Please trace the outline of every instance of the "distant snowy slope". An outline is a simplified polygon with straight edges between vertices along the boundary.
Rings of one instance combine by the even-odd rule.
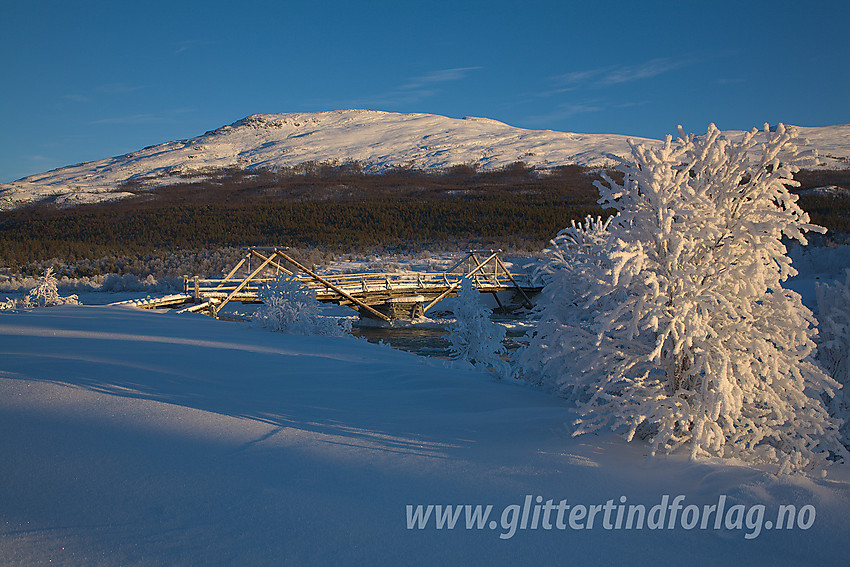
[[[120,156],[58,169],[0,185],[0,211],[52,197],[60,206],[122,198],[130,195],[120,187],[130,180],[149,186],[177,182],[183,177],[202,177],[212,170],[234,167],[247,170],[298,165],[310,161],[340,163],[357,160],[370,171],[379,171],[389,167],[444,168],[459,164],[476,164],[483,169],[499,168],[517,161],[543,167],[573,164],[596,166],[610,164],[629,153],[627,136],[526,130],[485,118],[456,119],[421,113],[407,114],[362,110],[342,110],[326,112],[254,115],[192,139],[165,143]],[[846,158],[850,156],[850,126],[803,129],[821,153]],[[656,140],[634,138],[641,143],[656,144]]]
[[[357,160],[370,170],[377,171],[390,167],[443,168],[472,162],[484,169],[498,168],[520,160],[534,165],[551,166],[566,164],[599,165],[616,161],[611,155],[625,155],[628,151],[625,135],[587,135],[548,131],[524,130],[484,118],[455,119],[429,114],[406,114],[361,110],[344,110],[327,112],[255,115],[192,139],[161,144],[118,157],[63,168],[0,185],[0,208],[11,208],[17,205],[53,197],[62,205],[126,197],[119,186],[130,180],[152,185],[176,181],[179,175],[199,176],[209,170],[234,167],[252,169],[294,166],[310,161],[339,163]]]
[[[821,165],[825,167],[845,167],[850,166],[850,124],[821,127],[797,127],[798,136],[801,141],[798,146],[817,151]],[[724,131],[724,135],[731,140],[741,139],[746,132],[740,131],[728,130]]]

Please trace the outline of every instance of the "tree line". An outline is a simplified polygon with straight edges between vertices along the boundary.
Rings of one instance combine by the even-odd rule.
[[[128,200],[62,209],[46,201],[26,208],[0,213],[0,265],[19,270],[28,265],[54,258],[65,264],[107,257],[133,255],[142,256],[176,250],[203,250],[254,245],[317,246],[347,252],[362,248],[415,249],[424,245],[454,248],[480,243],[514,250],[537,251],[546,246],[559,230],[589,215],[606,215],[596,203],[599,194],[593,184],[600,172],[573,165],[540,172],[519,162],[501,170],[482,172],[471,166],[458,166],[439,173],[400,169],[369,175],[357,163],[338,166],[306,164],[297,169],[266,171],[224,170],[208,178],[151,190],[131,185],[121,188],[137,195]],[[835,232],[850,233],[850,200],[822,195],[803,195],[800,203],[816,222]],[[803,187],[831,185],[850,187],[846,172],[800,172]]]

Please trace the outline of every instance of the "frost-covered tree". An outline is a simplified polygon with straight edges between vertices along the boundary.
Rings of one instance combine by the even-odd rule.
[[[847,269],[844,282],[831,285],[822,283],[817,285],[816,289],[819,317],[819,332],[818,359],[826,370],[843,388],[830,400],[829,409],[831,414],[844,420],[841,430],[841,440],[846,447],[850,448],[850,269]]]
[[[27,309],[39,307],[46,307],[62,305],[78,305],[80,302],[77,295],[72,295],[64,297],[60,296],[58,290],[58,282],[53,273],[53,269],[49,268],[44,273],[36,282],[34,286],[29,291],[25,297],[19,300],[12,300],[7,298],[5,302],[0,303],[0,310],[20,308]]]
[[[547,282],[536,303],[545,314],[538,323],[536,332],[539,337],[554,337],[560,328],[571,316],[579,314],[575,309],[585,302],[585,296],[590,293],[593,283],[588,267],[602,268],[607,243],[609,226],[614,217],[605,220],[588,216],[583,223],[571,222],[571,226],[559,232],[545,251],[545,257],[537,269],[535,277]],[[544,375],[554,375],[563,364],[563,357],[570,356],[568,344],[545,345],[538,341],[534,341],[535,348],[522,351],[519,356],[520,363],[530,370],[542,361],[545,372],[529,372],[529,379],[541,381]],[[581,311],[584,316],[589,315],[590,311]],[[540,349],[547,352],[541,357]]]
[[[255,322],[272,330],[297,335],[315,335],[340,336],[351,330],[351,319],[330,317],[324,314],[322,304],[316,299],[314,291],[305,286],[294,276],[280,275],[258,291],[258,296],[264,304],[255,312],[254,318]]]
[[[631,439],[637,434],[650,440],[653,451],[672,451],[688,443],[692,457],[711,455],[737,457],[753,462],[779,462],[783,472],[818,464],[832,451],[844,451],[837,441],[836,424],[829,416],[818,395],[832,395],[836,385],[813,360],[815,320],[797,293],[783,289],[780,283],[795,273],[782,242],[784,236],[806,244],[805,231],[818,231],[787,188],[796,184],[792,177],[806,157],[796,152],[791,131],[780,124],[773,133],[766,126],[761,144],[755,129],[738,142],[729,142],[713,124],[703,136],[681,134],[675,144],[670,136],[658,149],[632,144],[632,161],[621,165],[622,184],[604,175],[605,183],[597,183],[602,204],[618,213],[606,223],[590,220],[562,231],[548,249],[547,284],[540,302],[540,324],[522,358],[526,374],[576,400],[580,414],[575,435],[609,426]]]
[[[498,377],[507,377],[510,372],[510,365],[499,357],[507,351],[503,343],[506,333],[505,327],[490,320],[491,311],[481,300],[479,292],[475,289],[471,280],[464,278],[461,284],[461,291],[453,309],[455,320],[448,325],[446,338],[449,342],[452,355],[457,359],[468,361],[477,368],[490,370]]]

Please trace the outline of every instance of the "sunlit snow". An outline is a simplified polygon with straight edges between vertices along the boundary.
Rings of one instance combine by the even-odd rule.
[[[470,117],[459,119],[423,113],[408,114],[363,110],[340,110],[326,112],[253,115],[195,138],[156,145],[124,155],[62,168],[0,185],[0,210],[51,197],[63,206],[121,198],[129,195],[121,186],[128,181],[140,182],[147,187],[177,183],[194,178],[201,178],[210,171],[223,168],[268,169],[299,165],[309,161],[339,164],[357,160],[369,171],[380,171],[389,167],[444,168],[461,164],[476,165],[484,170],[499,168],[518,161],[543,168],[563,165],[610,166],[629,153],[628,136],[615,134],[585,134],[516,128],[491,119]],[[810,146],[820,152],[826,165],[845,166],[850,153],[850,125],[800,129],[800,136],[811,141]],[[651,145],[660,141],[631,137],[636,141]],[[734,137],[743,133],[729,132]]]

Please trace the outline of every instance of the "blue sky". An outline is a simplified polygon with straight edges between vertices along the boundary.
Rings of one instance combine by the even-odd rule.
[[[0,0],[0,183],[70,164],[123,154],[153,144],[196,136],[251,114],[359,108],[493,118],[518,127],[592,133],[616,133],[659,138],[682,123],[688,131],[703,131],[711,121],[723,129],[743,129],[778,122],[807,126],[849,123],[850,61],[850,2],[724,1],[634,2],[592,1],[442,2],[231,1],[59,2]]]

